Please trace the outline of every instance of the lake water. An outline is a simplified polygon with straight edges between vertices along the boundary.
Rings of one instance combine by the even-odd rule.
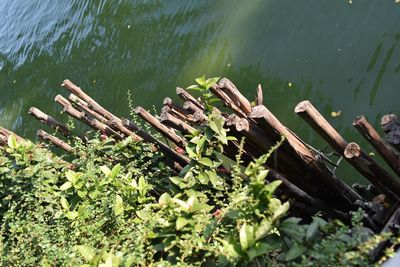
[[[176,86],[185,87],[193,83],[195,78],[204,74],[230,78],[247,97],[253,99],[258,82],[263,85],[266,105],[286,124],[307,141],[318,147],[324,144],[293,112],[294,105],[308,98],[349,141],[358,141],[368,151],[372,150],[352,128],[352,121],[358,114],[364,114],[376,127],[382,114],[399,112],[400,67],[400,6],[391,1],[355,0],[350,4],[345,0],[326,1],[316,0],[227,0],[223,1],[207,0],[186,1],[178,0],[159,1],[153,0],[130,1],[78,0],[0,0],[0,125],[32,139],[40,124],[26,114],[30,106],[35,106],[63,121],[53,97],[59,93],[69,95],[59,85],[67,77],[83,88],[101,104],[120,116],[129,116],[127,91],[133,91],[135,105],[159,109],[165,96],[174,96]],[[342,115],[334,119],[329,113],[340,110]],[[356,174],[351,176],[344,166],[342,172],[355,179]]]

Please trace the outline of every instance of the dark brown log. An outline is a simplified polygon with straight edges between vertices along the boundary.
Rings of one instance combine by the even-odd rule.
[[[251,112],[251,105],[249,101],[244,97],[236,87],[230,80],[226,78],[222,78],[218,83],[218,87],[227,95],[228,95],[232,102],[242,111],[248,116]]]
[[[113,130],[113,129],[97,120],[97,119],[87,116],[85,112],[81,112],[75,109],[69,101],[60,95],[57,95],[54,100],[62,106],[63,106],[63,111],[66,112],[73,117],[83,122],[94,129],[99,131],[104,134],[111,136],[118,140],[122,140],[124,137],[120,134]]]
[[[180,97],[185,101],[189,101],[196,105],[199,108],[203,110],[205,109],[204,105],[200,103],[200,102],[184,89],[179,87],[177,87],[176,90],[176,94]]]
[[[326,120],[315,108],[307,99],[298,104],[295,109],[295,112],[299,115],[320,135],[341,155],[344,155],[346,160],[358,171],[366,178],[379,188],[385,191],[392,190],[379,181],[385,181],[390,182],[389,184],[398,185],[400,186],[399,182],[385,170],[381,167],[369,156],[365,153],[361,151],[363,156],[371,166],[367,165],[365,161],[359,160],[354,160],[354,157],[347,157],[345,153],[348,143],[344,139]],[[397,189],[394,190],[396,194],[400,193]],[[384,190],[385,186],[387,190]]]
[[[160,122],[164,124],[181,132],[181,133],[185,135],[194,133],[197,130],[191,126],[178,118],[174,117],[174,116],[167,112],[162,112],[160,115]]]
[[[56,137],[42,130],[38,130],[37,132],[37,136],[43,140],[47,142],[49,142],[58,147],[70,153],[73,151],[73,148],[68,144]]]
[[[386,188],[386,190],[394,193],[398,196],[400,196],[400,180],[387,175],[387,173],[384,169],[361,150],[360,146],[356,143],[352,142],[347,145],[344,154],[345,158],[351,163],[361,168],[364,173],[370,173],[370,180],[376,187],[381,188]],[[398,197],[394,198],[398,200]]]
[[[255,100],[255,104],[258,105],[263,105],[263,91],[260,83],[257,88],[257,92]]]
[[[386,138],[387,142],[393,146],[396,150],[400,152],[400,122],[395,114],[389,114],[384,116],[383,116],[381,120],[381,125],[382,129],[386,134]]]
[[[395,152],[385,143],[377,132],[372,126],[366,119],[365,117],[361,115],[356,118],[353,123],[355,127],[360,133],[375,149],[398,176],[400,177],[400,155]]]
[[[285,136],[285,144],[291,148],[294,154],[303,164],[309,171],[310,175],[308,183],[324,185],[330,191],[319,192],[314,190],[314,193],[318,195],[318,197],[326,201],[331,205],[340,206],[344,209],[352,209],[354,201],[363,199],[356,192],[341,180],[327,170],[327,169],[315,156],[308,148],[303,141],[299,140],[297,136],[293,135],[265,106],[255,106],[250,116],[250,117],[256,120],[261,125],[265,125],[264,129],[268,131],[272,130],[271,134],[280,135]],[[304,177],[305,181],[308,177]]]
[[[168,157],[172,158],[174,161],[179,163],[183,167],[190,163],[190,161],[187,157],[183,155],[178,153],[167,146],[167,145],[160,141],[155,138],[151,135],[145,131],[141,129],[137,129],[137,126],[128,120],[127,119],[123,119],[123,124],[128,128],[137,133],[145,141],[156,145],[161,151],[163,153]]]
[[[40,110],[34,107],[31,107],[27,113],[31,115],[43,123],[47,125],[61,134],[66,137],[70,137],[71,135],[70,131],[69,130],[66,126],[62,124],[52,117],[46,114]]]
[[[161,112],[165,112],[169,113],[178,118],[181,120],[186,121],[192,121],[193,119],[193,117],[188,115],[192,115],[190,114],[185,111],[185,113],[182,113],[175,109],[174,109],[167,105],[166,105],[162,107]]]
[[[158,119],[153,116],[148,112],[140,106],[135,109],[135,113],[151,125],[158,131],[178,146],[183,147],[188,143],[181,137],[176,134],[173,130],[166,126],[161,123]]]
[[[167,97],[168,98],[165,98],[163,102],[164,106],[169,108],[169,110],[168,112],[180,119],[186,121],[190,121],[190,119],[188,116],[190,113],[181,106],[173,102],[171,98]]]
[[[66,79],[62,84],[62,86],[80,98],[87,103],[87,107],[93,110],[110,121],[112,119],[121,121],[122,120],[104,108],[95,101],[88,95],[79,87],[72,83],[70,80]],[[134,139],[136,140],[140,140],[139,136],[134,135]],[[97,118],[96,121],[98,121]],[[124,130],[127,131],[127,129]]]

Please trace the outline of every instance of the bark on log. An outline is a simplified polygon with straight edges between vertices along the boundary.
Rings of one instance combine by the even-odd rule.
[[[76,105],[77,109],[78,109],[83,112],[85,112],[98,120],[103,123],[107,123],[108,120],[104,117],[98,113],[91,109],[90,109],[88,104],[84,101],[75,95],[71,93],[68,98],[68,100],[69,100]]]
[[[62,86],[86,102],[88,107],[107,119],[108,120],[112,119],[117,120],[118,120],[122,123],[120,118],[119,118],[104,108],[99,104],[95,101],[88,95],[79,87],[72,83],[70,80],[66,79],[62,84]],[[140,140],[140,136],[134,136],[135,140]],[[126,128],[125,131],[127,130]]]
[[[163,100],[163,103],[164,107],[168,107],[169,109],[168,113],[169,112],[176,117],[182,120],[189,121],[190,121],[190,118],[188,116],[190,113],[181,106],[173,102],[171,98],[167,97]]]
[[[86,113],[85,112],[81,112],[74,108],[70,102],[66,99],[60,95],[58,95],[54,98],[56,102],[63,106],[63,111],[66,112],[73,117],[83,122],[94,129],[99,131],[104,134],[111,136],[118,140],[122,140],[124,137],[120,134],[115,131],[107,125],[106,125],[102,123],[96,119],[91,117],[88,117]]]
[[[398,176],[400,177],[400,155],[393,151],[382,139],[378,133],[366,119],[365,117],[361,115],[356,118],[353,123],[355,127],[360,133],[375,149]]]
[[[203,109],[200,108],[192,102],[190,101],[185,101],[183,105],[183,109],[190,113],[192,113],[192,114],[196,112],[203,112]]]
[[[396,150],[400,152],[400,122],[395,114],[388,114],[388,115],[384,115],[381,120],[381,125],[382,129],[386,134],[386,138],[387,142],[393,146]]]
[[[203,110],[205,109],[204,105],[200,103],[200,102],[184,89],[179,87],[177,87],[176,90],[176,94],[180,97],[185,101],[189,101],[196,105],[199,108]]]
[[[38,109],[34,107],[31,107],[27,113],[31,115],[43,123],[47,125],[61,134],[66,137],[71,137],[71,133],[67,127],[59,122],[57,120]]]
[[[216,83],[215,85],[211,86],[210,89],[212,93],[220,99],[221,99],[225,106],[229,107],[231,110],[235,112],[235,114],[241,117],[246,117],[246,116],[245,112],[242,111],[227,94],[223,91],[221,89]]]
[[[366,178],[379,188],[386,192],[386,190],[392,190],[380,182],[381,179],[395,185],[400,185],[396,178],[392,176],[375,162],[372,158],[362,151],[363,159],[367,160],[368,164],[367,166],[366,161],[359,160],[355,160],[354,157],[347,157],[345,153],[348,143],[344,139],[326,120],[308,100],[300,102],[296,107],[295,112],[300,116],[321,136],[341,155],[344,155],[346,160],[359,172]],[[394,193],[398,194],[397,187]]]
[[[68,144],[56,137],[40,129],[37,132],[37,136],[43,140],[47,142],[49,142],[58,147],[62,149],[67,152],[71,153],[73,150],[73,148]]]
[[[218,87],[227,95],[229,96],[229,97],[237,107],[247,115],[251,114],[251,105],[249,101],[244,97],[236,87],[230,80],[226,78],[222,78],[218,83]]]
[[[3,137],[4,144],[6,144],[7,146],[8,139],[10,135],[14,135],[16,139],[16,140],[20,142],[25,140],[25,139],[11,131],[5,128],[1,127],[0,128],[0,133]]]
[[[370,173],[371,182],[379,189],[386,189],[383,193],[389,194],[386,191],[390,191],[394,193],[398,197],[393,197],[396,201],[400,195],[400,180],[387,175],[387,173],[384,169],[361,150],[360,146],[356,143],[352,142],[347,145],[344,154],[345,158],[349,160],[349,162],[360,167],[364,173]]]
[[[161,123],[158,119],[153,116],[148,112],[140,106],[135,109],[135,113],[151,125],[158,131],[178,146],[183,147],[188,143],[183,139],[183,138],[179,136],[171,129]]]
[[[315,156],[308,148],[305,144],[290,132],[265,106],[255,106],[250,116],[262,125],[267,126],[263,128],[268,131],[272,130],[271,134],[286,136],[285,142],[292,150],[294,154],[303,164],[309,171],[310,174],[308,183],[315,184],[324,184],[330,191],[319,192],[314,189],[314,193],[320,198],[326,201],[331,205],[337,206],[341,206],[342,209],[352,209],[355,201],[363,199],[357,193],[341,180],[329,172],[325,166]]]
[[[191,126],[183,121],[175,117],[169,113],[167,112],[162,112],[160,115],[160,122],[166,125],[179,131],[184,135],[191,134],[195,132],[197,130]]]

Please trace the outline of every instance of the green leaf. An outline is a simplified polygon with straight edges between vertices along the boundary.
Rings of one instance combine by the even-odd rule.
[[[191,222],[190,221],[190,220],[185,219],[187,218],[182,217],[178,217],[176,221],[176,230],[180,230],[186,225]]]
[[[272,223],[271,221],[267,219],[263,219],[260,224],[256,231],[255,237],[257,241],[263,238],[270,233],[270,232],[272,228]]]
[[[274,246],[265,242],[257,242],[257,243],[248,250],[247,250],[246,254],[248,255],[250,261],[259,256],[263,255],[272,251],[278,248],[277,246]]]
[[[68,210],[69,210],[70,206],[67,199],[64,197],[62,197],[60,203],[61,201],[61,205],[63,209]]]
[[[215,239],[221,243],[223,244],[223,250],[227,255],[228,256],[234,258],[238,258],[240,255],[236,249],[234,245],[227,241],[217,237]]]
[[[254,227],[245,223],[244,223],[241,228],[239,232],[239,238],[241,246],[243,251],[245,251],[249,248],[255,243],[254,234]]]
[[[195,79],[195,80],[201,87],[205,88],[206,86],[206,82],[205,75],[204,75],[200,77]]]
[[[288,210],[289,210],[290,206],[289,202],[285,202],[284,204],[280,204],[277,209],[273,212],[272,219],[274,221],[278,219],[282,216],[285,215]],[[271,201],[272,203],[272,198]],[[279,199],[278,201],[280,202]]]
[[[188,146],[186,146],[185,149],[189,157],[190,158],[192,159],[197,158],[197,154],[192,150],[194,149],[192,149]]]
[[[96,254],[95,253],[92,248],[86,245],[77,245],[79,246],[75,246],[75,248],[81,255],[85,260],[87,262],[91,262]]]
[[[221,77],[215,77],[207,79],[206,83],[206,87],[207,89],[209,88],[216,83],[217,83],[220,78]]]
[[[158,202],[160,206],[166,206],[170,203],[171,197],[168,193],[163,193],[160,197]]]
[[[106,166],[100,166],[100,170],[107,176],[111,173],[111,170]]]
[[[204,135],[202,138],[200,138],[196,145],[196,153],[199,154],[200,154],[203,149],[205,144],[206,138]]]
[[[60,190],[63,191],[64,191],[72,187],[72,186],[71,182],[67,181],[69,182],[65,182],[62,186],[61,184]]]
[[[77,218],[78,216],[79,215],[77,211],[70,211],[72,212],[67,212],[66,217],[71,220],[73,220]]]
[[[215,171],[206,171],[206,173],[207,173],[211,183],[215,189],[221,190],[225,189],[223,187],[223,180],[219,177]]]
[[[221,130],[221,128],[217,126],[216,122],[212,120],[210,120],[208,125],[215,133],[220,134]]]
[[[306,247],[300,244],[294,244],[289,250],[286,254],[285,259],[286,261],[290,261],[295,259],[297,258],[304,253],[307,249]]]
[[[8,145],[11,149],[16,149],[18,148],[18,144],[15,136],[16,135],[10,134],[7,141]]]
[[[318,235],[319,231],[319,223],[318,221],[314,221],[314,222],[310,224],[307,228],[306,235],[306,241],[310,241],[314,239]]]
[[[112,179],[116,178],[119,173],[121,169],[121,165],[119,163],[113,167],[110,173],[110,178]]]
[[[78,178],[78,174],[75,172],[71,170],[68,170],[65,175],[66,175],[67,180],[71,182],[71,183],[75,183]]]
[[[208,158],[205,157],[201,158],[197,161],[203,165],[210,167],[213,167],[213,162]]]
[[[123,213],[124,212],[124,208],[123,201],[121,197],[122,196],[116,195],[116,198],[114,206],[114,211],[116,216],[117,216]]]
[[[281,222],[279,226],[279,230],[288,236],[300,242],[302,241],[305,236],[305,231],[303,227],[304,226],[299,225],[297,221],[296,223],[295,220],[286,220],[282,222]]]

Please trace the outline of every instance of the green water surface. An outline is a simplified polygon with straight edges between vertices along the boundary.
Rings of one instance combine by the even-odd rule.
[[[53,100],[57,94],[69,95],[59,86],[66,77],[79,85],[101,104],[119,116],[130,116],[126,91],[131,90],[134,95],[134,104],[159,109],[164,97],[169,96],[175,98],[175,86],[189,86],[197,76],[225,76],[231,79],[248,98],[253,99],[257,84],[261,83],[264,89],[265,104],[287,125],[294,130],[304,139],[319,148],[324,144],[292,110],[300,100],[309,99],[349,141],[358,141],[368,152],[372,150],[352,128],[352,120],[362,113],[377,127],[381,116],[387,113],[398,113],[400,80],[400,6],[391,1],[354,0],[352,6],[345,0],[212,0],[144,0],[138,1],[70,0],[0,0],[0,124],[28,138],[35,138],[35,132],[41,125],[27,114],[29,107],[35,106],[63,121],[66,117],[59,114],[60,108]],[[343,166],[341,171],[347,180],[354,180],[358,176]],[[330,116],[331,111],[339,111],[343,113],[337,119]]]

